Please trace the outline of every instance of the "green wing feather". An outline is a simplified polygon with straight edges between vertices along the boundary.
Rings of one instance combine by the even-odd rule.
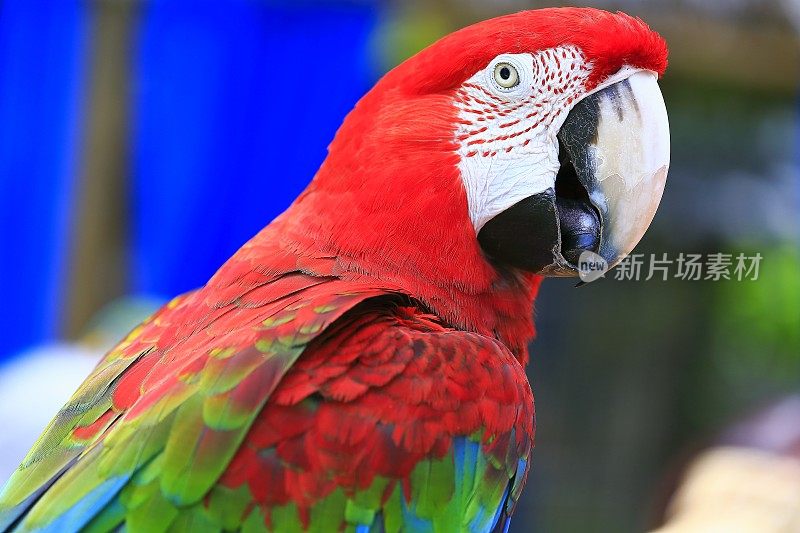
[[[331,291],[314,287],[235,317],[220,308],[217,315],[246,326],[248,334],[236,333],[215,321],[194,323],[193,295],[175,301],[132,334],[104,360],[59,414],[0,494],[0,526],[16,531],[112,531],[122,526],[129,532],[190,531],[376,531],[487,532],[503,524],[517,498],[527,469],[532,427],[518,440],[512,428],[520,423],[518,404],[532,401],[519,363],[493,340],[448,329],[426,318],[396,317],[397,306],[375,289]],[[463,410],[472,428],[466,435],[452,409]],[[361,302],[375,302],[347,320],[337,320]],[[464,384],[474,379],[486,380],[474,390]],[[319,337],[308,357],[299,356]],[[197,343],[196,335],[208,335],[207,343]],[[463,395],[463,401],[454,404],[451,395]],[[194,328],[192,335],[180,334],[182,328]],[[454,427],[436,425],[441,417]],[[470,376],[471,364],[481,371]],[[238,345],[225,339],[248,340]],[[171,333],[176,320],[179,334]],[[158,342],[171,338],[169,347]],[[285,493],[279,502],[274,493]]]

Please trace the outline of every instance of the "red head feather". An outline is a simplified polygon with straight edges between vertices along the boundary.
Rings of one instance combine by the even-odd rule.
[[[452,325],[499,337],[522,359],[527,358],[526,344],[533,334],[531,307],[539,281],[538,277],[520,272],[503,271],[490,263],[478,245],[459,171],[454,134],[459,118],[452,98],[458,86],[500,53],[531,53],[568,43],[580,47],[593,69],[586,85],[593,86],[626,65],[662,73],[666,66],[666,43],[639,19],[589,8],[563,8],[522,12],[479,23],[449,35],[391,71],[357,105],[342,125],[316,178],[294,205],[255,239],[282,239],[291,253],[309,257],[337,256],[341,276],[375,279],[419,299]]]
[[[418,54],[387,76],[388,80],[401,86],[409,92],[430,92],[447,90],[459,85],[500,53],[531,53],[563,45],[579,46],[593,67],[588,82],[590,88],[625,65],[650,70],[662,75],[667,65],[667,49],[665,41],[642,20],[620,12],[614,13],[592,8],[550,8],[507,15],[466,27],[443,38]]]

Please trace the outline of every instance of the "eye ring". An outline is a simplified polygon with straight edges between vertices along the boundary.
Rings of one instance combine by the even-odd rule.
[[[494,69],[494,81],[501,89],[511,89],[519,85],[520,81],[519,73],[516,67],[510,63],[505,61],[497,63]]]

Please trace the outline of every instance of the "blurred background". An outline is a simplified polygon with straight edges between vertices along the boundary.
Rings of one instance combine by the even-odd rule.
[[[0,364],[1,477],[5,478],[55,411],[89,371],[103,351],[164,300],[203,284],[239,246],[282,211],[311,179],[344,115],[384,72],[449,31],[498,14],[558,3],[508,0],[343,1],[281,0],[212,2],[139,0],[65,0],[46,7],[28,0],[4,0],[0,5],[0,224],[2,309]],[[763,255],[757,281],[602,280],[577,290],[569,280],[546,280],[537,303],[538,338],[533,344],[529,371],[537,401],[538,431],[534,467],[511,531],[640,531],[659,523],[661,511],[682,466],[723,427],[749,412],[800,389],[800,107],[800,2],[796,0],[629,0],[580,3],[639,15],[668,40],[671,64],[661,84],[671,121],[673,148],[669,181],[659,213],[637,251],[644,254],[721,253]]]

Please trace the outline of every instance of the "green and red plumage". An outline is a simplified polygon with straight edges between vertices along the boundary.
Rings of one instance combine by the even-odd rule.
[[[111,351],[58,414],[0,494],[0,527],[5,530],[108,531],[124,525],[127,531],[489,531],[505,527],[527,476],[534,436],[533,398],[523,369],[533,329],[531,310],[540,276],[490,261],[479,245],[459,172],[455,130],[461,120],[453,101],[457,87],[495,54],[570,44],[582,47],[594,63],[587,89],[625,65],[663,71],[666,53],[662,41],[638,20],[595,10],[568,9],[527,12],[486,22],[451,35],[388,74],[351,112],[330,148],[330,155],[309,187],[288,210],[238,251],[203,288],[172,300]]]
[[[231,291],[205,289],[175,299],[114,349],[59,414],[12,481],[14,492],[6,491],[3,498],[22,500],[49,480],[28,477],[33,470],[56,472],[80,456],[80,460],[51,486],[22,524],[31,530],[55,523],[57,528],[113,527],[125,520],[129,530],[155,531],[188,521],[215,529],[235,529],[253,522],[325,531],[360,525],[371,526],[379,512],[389,527],[404,523],[409,513],[432,522],[453,498],[474,499],[471,520],[491,520],[488,509],[502,497],[510,479],[523,476],[532,441],[532,398],[521,365],[497,340],[448,328],[405,295],[361,282],[347,281],[305,270],[237,280],[234,301],[227,301]],[[487,479],[496,493],[475,482],[454,492],[452,453],[473,443],[472,453],[483,455],[483,468],[465,477]],[[71,507],[91,499],[97,511],[66,522]],[[443,519],[462,516],[463,509],[453,508]],[[470,372],[472,365],[486,366],[481,373]]]

